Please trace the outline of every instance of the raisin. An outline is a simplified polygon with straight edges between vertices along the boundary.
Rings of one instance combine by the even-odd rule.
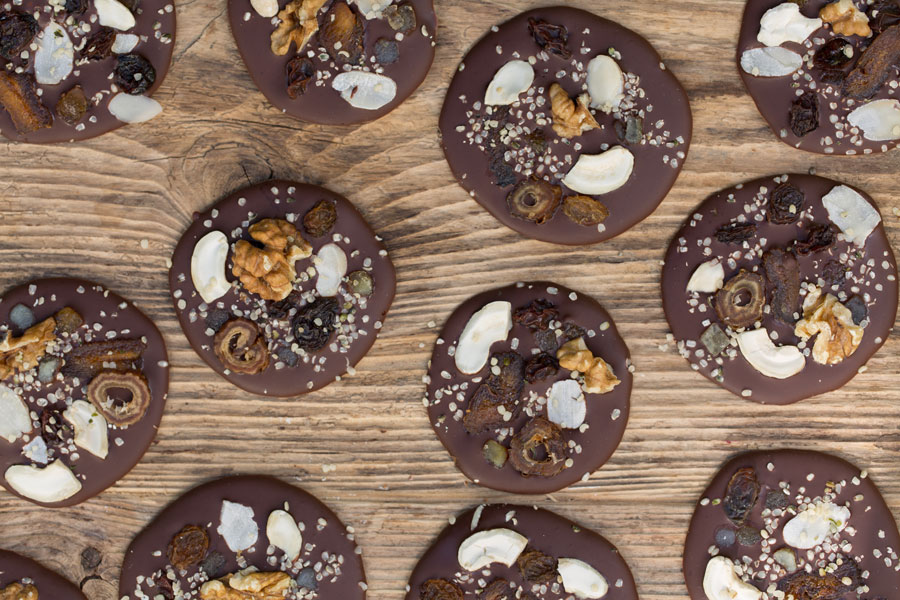
[[[18,12],[0,12],[0,56],[8,60],[17,60],[23,50],[27,49],[40,28],[32,15]]]
[[[863,299],[858,296],[852,296],[844,305],[850,310],[852,319],[855,325],[860,325],[867,317],[867,308]]]
[[[517,600],[515,591],[507,580],[499,578],[487,585],[479,596],[479,600]]]
[[[231,319],[231,314],[225,310],[217,309],[210,310],[205,318],[205,325],[214,332],[217,333],[227,321]]]
[[[743,525],[757,501],[760,487],[755,471],[752,467],[746,467],[737,470],[729,481],[722,504],[726,516],[737,525]]]
[[[491,156],[489,164],[489,168],[494,178],[494,182],[497,187],[504,188],[514,185],[517,181],[517,177],[514,169],[504,160],[504,148],[498,148]]]
[[[405,4],[399,5],[393,4],[387,7],[383,13],[392,29],[405,35],[410,33],[418,27],[414,8],[409,4]]]
[[[789,503],[787,494],[780,490],[774,490],[768,492],[765,499],[765,507],[771,510],[776,509],[782,509],[787,507]]]
[[[815,92],[805,91],[793,101],[789,113],[789,119],[791,131],[798,137],[803,137],[818,128],[819,124],[819,118],[818,97]]]
[[[732,278],[714,295],[714,307],[718,316],[725,324],[734,329],[746,328],[752,325],[762,317],[766,298],[764,279],[758,274],[742,270]]]
[[[480,433],[507,422],[500,410],[516,415],[519,409],[518,401],[524,388],[524,360],[517,352],[505,352],[491,355],[490,365],[498,367],[499,372],[495,373],[493,367],[487,379],[478,386],[467,406],[463,420],[463,424],[468,432],[474,434]]]
[[[335,225],[337,218],[337,212],[334,202],[329,200],[321,200],[311,209],[306,213],[303,219],[304,230],[310,235],[314,237],[322,237],[329,233]]]
[[[107,27],[102,27],[92,35],[87,41],[81,53],[83,58],[90,60],[101,60],[112,55],[112,47],[115,41],[116,33],[114,29]]]
[[[419,596],[420,600],[463,600],[463,592],[458,586],[451,582],[444,579],[430,579],[421,584]]]
[[[775,318],[783,323],[792,325],[795,321],[794,313],[800,308],[800,271],[796,257],[791,253],[776,248],[763,253],[763,264],[770,293],[770,305]]]
[[[284,320],[293,315],[290,310],[294,309],[294,314],[304,306],[304,302],[301,292],[294,290],[284,299],[280,301],[270,303],[267,308],[267,313],[270,318],[278,320]]]
[[[566,216],[576,224],[584,226],[593,226],[602,223],[609,215],[609,211],[604,203],[589,196],[580,195],[566,197],[563,202],[563,211]]]
[[[41,434],[47,446],[51,448],[59,448],[67,446],[74,436],[74,432],[72,428],[62,415],[62,410],[48,407],[40,414]]]
[[[878,36],[885,30],[891,26],[900,22],[900,4],[895,0],[876,0],[876,2],[871,6],[869,24],[874,36]]]
[[[767,206],[767,220],[771,223],[779,225],[791,224],[798,220],[804,208],[805,195],[801,190],[789,183],[782,183],[773,190],[770,195]]]
[[[285,64],[286,87],[289,98],[295,99],[299,96],[304,94],[307,86],[316,74],[316,69],[314,63],[309,58],[302,56],[295,56]]]
[[[161,597],[164,600],[174,600],[175,596],[171,581],[166,576],[160,576],[155,582],[158,595],[153,598]]]
[[[759,543],[762,539],[760,532],[758,529],[748,526],[743,526],[736,532],[736,539],[739,544],[743,546],[753,546]]]
[[[84,117],[88,107],[88,102],[81,86],[76,85],[75,87],[61,95],[56,106],[56,112],[64,121],[70,125],[74,125]]]
[[[537,20],[529,17],[529,30],[535,41],[540,48],[568,60],[572,55],[571,51],[567,48],[568,34],[568,29],[564,26],[551,24],[543,20]]]
[[[530,358],[526,364],[524,374],[524,378],[526,382],[532,384],[539,381],[542,381],[557,374],[559,369],[559,363],[555,357],[545,352],[542,352]]]
[[[296,342],[300,348],[309,352],[315,352],[326,346],[335,328],[334,322],[340,309],[335,299],[330,297],[317,299],[302,309],[294,320],[293,327]]]
[[[510,446],[510,462],[515,469],[525,476],[539,476],[552,477],[565,470],[566,446],[561,430],[558,426],[541,416],[532,419],[525,424],[522,429],[513,436]]]
[[[841,67],[850,61],[853,55],[853,47],[851,43],[845,39],[837,37],[827,42],[819,48],[814,55],[813,62],[814,66],[820,69],[827,70],[837,67]]]
[[[564,342],[566,342],[586,336],[586,332],[583,328],[576,324],[571,322],[566,322],[562,327]]]
[[[533,301],[528,305],[517,308],[513,314],[513,319],[514,323],[525,326],[533,331],[540,331],[548,329],[552,321],[559,319],[559,313],[555,308],[553,304],[545,299],[541,298]]]
[[[138,95],[145,93],[153,84],[156,78],[156,71],[150,62],[140,54],[133,53],[118,56],[115,71],[115,82],[122,90],[129,94]]]
[[[170,562],[176,569],[185,569],[199,563],[204,559],[209,548],[209,537],[203,528],[193,525],[187,525],[172,538],[167,550],[167,555]]]
[[[837,229],[831,224],[811,223],[807,228],[807,236],[805,240],[795,242],[794,248],[800,255],[806,255],[823,251],[832,247],[836,240]]]
[[[756,236],[757,226],[753,223],[747,223],[735,222],[724,225],[717,230],[715,235],[717,240],[722,243],[731,244],[740,244],[751,239]]]
[[[507,203],[511,214],[515,217],[541,225],[549,221],[555,214],[561,203],[562,188],[539,179],[534,178],[522,182],[511,191],[507,197]]]
[[[377,62],[382,65],[389,65],[395,63],[399,60],[399,46],[396,41],[382,38],[376,41],[374,49],[374,52]]]
[[[547,555],[535,549],[527,549],[519,555],[516,562],[524,580],[529,583],[536,584],[548,583],[556,580],[558,560],[552,556]]]
[[[845,281],[848,270],[845,266],[838,261],[834,260],[830,260],[823,266],[821,277],[827,283],[833,285],[840,285]]]
[[[205,572],[209,579],[214,579],[223,574],[223,568],[225,565],[225,558],[219,551],[212,551],[199,563],[199,568]]]

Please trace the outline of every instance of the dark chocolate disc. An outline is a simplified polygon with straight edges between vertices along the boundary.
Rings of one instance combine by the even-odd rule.
[[[351,528],[346,527],[330,509],[310,494],[274,478],[261,476],[234,476],[208,482],[189,491],[164,509],[133,541],[126,552],[120,577],[118,598],[125,600],[161,596],[170,598],[173,588],[198,599],[206,585],[209,597],[229,597],[222,594],[244,591],[256,583],[271,595],[292,600],[314,596],[323,600],[364,599],[366,586],[363,562]],[[220,596],[216,596],[210,586],[219,587]]]
[[[126,475],[140,460],[155,437],[165,407],[168,385],[168,359],[163,337],[150,319],[125,299],[99,285],[79,279],[57,278],[32,281],[4,293],[0,299],[0,484],[9,491],[42,506],[57,507],[74,505],[97,495]]]
[[[406,600],[473,597],[480,598],[532,598],[532,591],[540,591],[540,598],[603,598],[607,600],[637,600],[638,595],[631,571],[616,547],[599,534],[576,523],[543,509],[509,504],[480,505],[454,518],[420,559],[411,576],[407,588]],[[493,550],[501,549],[505,552],[483,568],[469,570],[472,553],[467,550],[480,545],[474,536],[502,541]],[[444,591],[444,595],[434,595],[435,591]],[[513,543],[507,546],[506,539]]]
[[[35,143],[49,143],[84,140],[153,116],[160,110],[156,101],[149,98],[161,84],[169,69],[175,40],[175,6],[171,0],[64,0],[24,0],[0,7],[0,60],[5,67],[0,69],[0,134],[11,140]]]
[[[900,540],[894,517],[866,472],[837,457],[817,452],[791,450],[745,452],[726,463],[713,479],[695,508],[685,543],[683,570],[691,600],[718,600],[724,598],[770,598],[783,597],[810,598],[890,598],[900,587],[896,553]]]
[[[609,314],[593,299],[551,282],[530,282],[484,292],[465,302],[450,315],[434,348],[427,379],[426,404],[431,425],[461,471],[474,482],[489,488],[515,493],[535,494],[550,493],[585,479],[608,460],[620,442],[628,420],[632,379],[630,355]]]
[[[636,33],[586,11],[565,7],[548,7],[525,12],[487,33],[467,54],[450,84],[440,118],[441,143],[451,168],[461,186],[499,221],[523,235],[548,242],[576,245],[600,242],[622,233],[651,214],[672,187],[684,163],[691,139],[692,120],[687,94],[650,44]],[[500,70],[501,93],[491,86]],[[556,112],[550,95],[558,83]],[[576,116],[567,118],[566,102]],[[583,94],[590,96],[590,102],[580,103]]]
[[[37,591],[33,598],[66,598],[86,600],[84,594],[74,585],[56,573],[28,558],[9,551],[0,550],[0,597],[18,598],[13,593],[27,593],[31,591]],[[10,593],[9,597],[3,593]]]
[[[253,0],[228,0],[229,21],[238,49],[253,81],[269,102],[284,113],[304,121],[329,125],[363,123],[382,117],[404,102],[424,80],[434,59],[437,23],[432,0]],[[306,21],[313,34],[300,50],[297,43],[303,41],[296,14],[314,10],[318,28]],[[278,10],[278,15],[264,16]],[[281,27],[284,35],[275,33]]]
[[[900,102],[897,97],[898,73],[894,64],[900,51],[900,8],[893,0],[857,1],[837,3],[832,0],[812,0],[794,4],[781,0],[749,0],[746,4],[737,49],[738,70],[745,85],[764,118],[779,140],[796,148],[821,154],[858,155],[885,152],[900,144]],[[854,6],[852,13],[842,9]]]
[[[714,194],[696,209],[674,237],[666,255],[661,281],[664,310],[679,350],[693,368],[735,394],[763,404],[787,404],[840,388],[864,369],[868,360],[885,342],[894,322],[898,301],[897,266],[878,210],[870,197],[862,191],[822,177],[793,174],[754,180]]]
[[[170,273],[170,289],[181,326],[194,350],[216,371],[238,387],[253,393],[275,396],[293,396],[321,388],[352,370],[373,345],[394,297],[397,276],[382,242],[348,200],[320,187],[284,181],[268,181],[235,192],[195,218],[174,251]],[[196,252],[196,277],[191,265]],[[240,331],[247,331],[248,338],[241,338]]]

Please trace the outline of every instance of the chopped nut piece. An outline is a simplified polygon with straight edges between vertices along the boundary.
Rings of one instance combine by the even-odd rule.
[[[832,25],[832,29],[835,34],[848,36],[855,35],[868,38],[872,33],[867,15],[855,7],[853,0],[838,0],[823,7],[820,12],[820,17],[823,21]]]
[[[293,588],[295,584],[289,574],[282,572],[250,572],[246,570],[233,574],[227,575],[221,579],[207,582],[203,584],[200,590],[200,600],[284,600],[287,591]]]
[[[579,136],[585,132],[599,127],[599,125],[589,110],[590,98],[587,94],[581,94],[577,99],[577,103],[571,99],[566,91],[558,83],[554,83],[550,86],[549,93],[553,118],[553,129],[560,137],[571,138]]]
[[[599,357],[594,357],[590,368],[584,374],[584,383],[583,387],[586,392],[596,394],[604,394],[613,390],[621,382],[615,375],[610,365]]]
[[[813,359],[820,364],[831,365],[838,364],[855,352],[862,340],[864,332],[863,328],[855,324],[850,309],[840,303],[834,295],[827,294],[823,297],[820,290],[818,288],[809,294],[804,302],[804,318],[799,321],[795,328],[795,335],[805,341],[817,335],[812,351]]]
[[[319,35],[319,45],[325,48],[331,58],[338,63],[348,63],[355,64],[359,63],[364,53],[363,42],[364,26],[361,17],[344,2],[337,2],[331,6],[324,18],[324,24]]]
[[[17,338],[9,335],[0,343],[0,381],[14,374],[29,370],[36,366],[45,353],[49,343],[56,339],[55,329],[56,323],[55,318],[51,317],[35,325],[26,330],[23,335]]]
[[[895,66],[900,58],[900,24],[889,27],[880,34],[865,51],[856,64],[844,80],[844,94],[856,99],[865,99],[874,96],[882,87],[887,80],[895,71]]]
[[[13,74],[2,71],[0,75],[0,104],[9,114],[16,130],[21,134],[31,133],[40,129],[51,127],[53,120],[51,113],[42,103],[36,93],[34,77],[26,74]]]
[[[25,585],[15,582],[0,590],[0,600],[38,600],[39,596],[37,588],[31,584]]]
[[[565,368],[571,371],[585,372],[590,369],[593,359],[593,354],[587,347],[582,337],[565,343],[557,352],[557,358],[561,367]]]
[[[227,322],[215,336],[213,349],[215,354],[226,368],[237,373],[250,374],[255,374],[265,370],[269,362],[267,347],[258,327],[252,321],[242,318],[236,318]]]
[[[271,35],[271,49],[274,54],[282,56],[287,54],[292,44],[296,43],[296,52],[300,52],[319,29],[317,14],[328,0],[294,0],[278,13],[279,25]]]
[[[283,219],[265,219],[249,227],[250,237],[264,245],[261,249],[243,239],[235,243],[232,273],[239,279],[248,292],[256,294],[265,300],[281,301],[291,293],[296,276],[295,264],[297,260],[309,257],[312,252],[311,246],[301,236],[293,225]]]
[[[100,372],[90,383],[87,388],[87,396],[90,401],[99,411],[109,424],[120,427],[124,427],[134,424],[142,418],[148,409],[152,398],[150,390],[145,377],[141,373],[134,371],[124,371],[106,370]],[[122,390],[124,394],[114,396],[110,395],[113,390]]]

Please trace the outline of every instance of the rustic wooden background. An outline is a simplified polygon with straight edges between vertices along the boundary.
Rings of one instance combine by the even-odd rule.
[[[359,532],[373,600],[401,599],[411,568],[451,515],[482,501],[534,502],[603,532],[627,557],[645,600],[687,597],[680,570],[681,547],[695,500],[723,460],[738,450],[790,446],[833,452],[869,469],[891,507],[900,512],[900,391],[896,382],[900,341],[894,335],[866,371],[843,390],[793,406],[768,408],[737,399],[694,373],[667,342],[658,286],[663,249],[687,212],[715,189],[778,171],[815,171],[864,188],[881,204],[891,240],[900,241],[898,154],[855,159],[807,155],[778,143],[741,87],[733,58],[743,0],[566,0],[633,28],[650,39],[689,91],[695,116],[694,144],[677,186],[653,216],[623,236],[599,246],[572,249],[527,240],[501,227],[455,184],[436,141],[437,118],[445,88],[464,51],[494,22],[546,3],[542,0],[436,0],[440,23],[436,64],[421,89],[391,116],[362,127],[324,127],[301,124],[274,111],[252,85],[231,39],[224,0],[177,1],[178,31],[174,65],[156,96],[166,109],[155,121],[73,146],[4,145],[0,173],[0,285],[4,288],[36,276],[73,274],[98,280],[134,301],[155,320],[167,339],[173,368],[168,407],[156,443],[129,476],[100,496],[72,509],[44,510],[4,493],[0,497],[0,546],[33,557],[77,582],[87,577],[78,555],[89,545],[102,550],[103,563],[83,588],[90,599],[115,599],[120,562],[128,542],[163,506],[200,481],[230,473],[268,473],[298,484],[322,499]],[[216,376],[189,348],[176,321],[167,290],[167,259],[191,215],[234,189],[274,176],[322,184],[350,198],[384,237],[399,271],[398,296],[379,340],[354,377],[297,400],[265,400],[245,394]],[[588,481],[548,497],[514,497],[468,485],[433,434],[421,403],[422,377],[439,325],[459,302],[482,290],[519,280],[548,277],[598,298],[615,317],[637,365],[631,420],[623,442],[611,461]]]

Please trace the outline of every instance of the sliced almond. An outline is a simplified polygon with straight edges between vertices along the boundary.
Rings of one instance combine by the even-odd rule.
[[[587,64],[587,87],[591,99],[590,106],[599,109],[608,114],[617,108],[624,97],[624,75],[618,64],[612,57],[605,55],[598,55]]]
[[[395,99],[397,92],[396,82],[387,76],[358,70],[340,73],[332,81],[332,87],[341,94],[342,98],[356,108],[367,110],[377,110],[387,105]]]
[[[267,522],[267,528],[266,532],[269,543],[282,551],[289,560],[293,561],[299,557],[302,547],[302,535],[296,522],[290,514],[283,510],[276,510],[269,514]]]

